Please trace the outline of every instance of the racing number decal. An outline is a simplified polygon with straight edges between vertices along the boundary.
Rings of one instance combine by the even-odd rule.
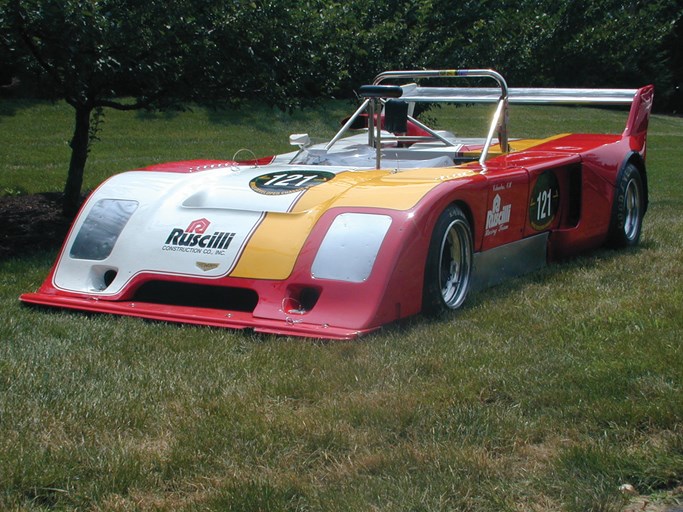
[[[554,173],[548,171],[539,176],[533,189],[530,200],[529,211],[530,224],[534,229],[539,231],[548,228],[554,220],[559,207],[560,197],[560,191],[558,181]]]
[[[255,178],[250,181],[250,188],[259,193],[267,195],[279,195],[297,192],[327,182],[336,176],[332,173],[323,171],[316,171],[296,170],[294,171],[285,171],[262,175]]]

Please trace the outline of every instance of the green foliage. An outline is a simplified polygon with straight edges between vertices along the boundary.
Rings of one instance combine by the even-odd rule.
[[[3,38],[3,47],[23,56],[24,76],[31,79],[38,90],[50,93],[52,98],[61,98],[73,105],[105,106],[125,110],[166,106],[191,99],[234,99],[258,97],[277,105],[289,107],[302,95],[316,96],[327,91],[325,84],[339,67],[328,60],[333,54],[326,52],[324,42],[330,39],[329,25],[323,31],[316,22],[322,15],[323,3],[266,0],[213,3],[200,0],[185,0],[177,2],[116,0],[93,2],[81,0],[4,0],[5,6],[0,23],[8,32]],[[135,102],[119,101],[120,97],[135,97]]]
[[[108,0],[96,3],[79,0],[3,0],[0,12],[2,52],[19,73],[18,57],[23,67],[58,86],[49,90],[58,97],[79,101],[135,95],[140,106],[153,105],[191,97],[231,99],[257,97],[288,108],[302,98],[347,91],[387,68],[446,67],[488,67],[497,69],[518,85],[543,85],[629,86],[656,82],[660,101],[672,94],[675,66],[680,60],[680,24],[683,8],[674,0],[659,0],[651,2],[606,0],[518,1],[464,1],[456,5],[430,0],[403,0],[351,1],[309,0],[304,2],[267,0],[208,3],[200,0],[134,2],[130,0]]]
[[[638,86],[644,83],[656,83],[659,100],[666,104],[672,88],[672,72],[663,47],[664,38],[672,31],[674,22],[681,16],[681,10],[675,1],[643,2],[624,2],[613,0],[607,0],[600,2],[564,2],[554,14],[554,36],[549,40],[544,53],[547,60],[549,83],[561,83],[571,86]],[[562,59],[550,58],[561,54]]]
[[[163,80],[174,80],[178,78],[184,58],[189,51],[192,38],[182,17],[177,16],[188,6],[183,2],[174,3],[175,8],[160,2],[147,2],[142,9],[139,3],[123,1],[95,2],[76,0],[65,1],[39,0],[9,0],[5,16],[16,47],[26,55],[23,61],[28,74],[24,76],[38,81],[36,85],[53,97],[65,99],[74,106],[87,104],[97,106],[106,99],[113,98],[123,93],[137,94],[143,91],[133,91],[136,85],[145,84],[145,91],[156,91]],[[139,95],[143,101],[147,99],[144,93]],[[174,53],[177,57],[171,59],[168,53]]]
[[[540,1],[524,0],[503,2],[464,2],[456,9],[441,2],[424,2],[418,11],[421,17],[414,37],[406,38],[415,44],[414,55],[418,64],[433,67],[484,67],[497,69],[513,84],[523,85],[632,87],[650,83],[656,83],[660,105],[666,105],[673,91],[673,67],[669,61],[676,46],[670,39],[676,21],[681,19],[683,10],[675,0],[662,0],[655,2],[604,0],[594,1],[556,0]]]

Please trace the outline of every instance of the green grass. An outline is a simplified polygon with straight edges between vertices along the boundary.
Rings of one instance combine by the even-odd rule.
[[[640,247],[622,252],[598,251],[472,296],[460,312],[438,322],[417,318],[351,343],[328,343],[98,315],[29,308],[18,304],[18,294],[38,288],[56,254],[38,254],[0,264],[0,510],[334,510],[618,511],[628,502],[617,488],[625,482],[663,502],[680,499],[683,480],[683,200],[683,118],[653,116],[648,149],[651,201]],[[311,111],[289,115],[267,111],[213,112],[198,108],[191,112],[153,115],[107,112],[102,139],[91,151],[86,187],[91,187],[111,173],[168,159],[229,158],[244,146],[259,156],[286,149],[288,132],[330,133],[348,109],[345,102],[331,102]],[[0,190],[35,192],[61,189],[67,161],[72,112],[62,104],[6,102],[0,108]],[[621,131],[624,112],[565,108],[515,109],[511,117],[512,135],[542,136],[561,131]],[[481,117],[479,110],[460,109],[433,114],[445,126],[454,117]]]

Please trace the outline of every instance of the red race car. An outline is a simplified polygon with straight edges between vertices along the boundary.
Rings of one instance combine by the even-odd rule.
[[[164,320],[322,338],[349,339],[414,314],[436,315],[461,307],[471,289],[480,289],[544,266],[548,261],[604,245],[624,248],[638,243],[647,206],[646,136],[654,89],[562,89],[508,88],[504,78],[492,70],[387,71],[359,90],[362,103],[328,143],[312,144],[307,134],[293,134],[289,141],[299,149],[286,154],[250,161],[188,161],[157,165],[113,176],[93,192],[79,214],[51,272],[37,293],[22,294],[22,302]],[[540,139],[514,139],[507,134],[509,103],[631,105],[626,127],[621,135],[563,134]],[[491,124],[482,138],[464,138],[448,131],[434,129],[419,121],[414,109],[431,104],[495,104]],[[490,80],[493,87],[472,87],[472,80]]]

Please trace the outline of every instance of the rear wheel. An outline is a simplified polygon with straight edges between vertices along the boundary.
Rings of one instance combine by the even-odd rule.
[[[645,207],[645,200],[642,179],[640,172],[636,166],[628,163],[619,176],[616,189],[608,238],[608,246],[616,248],[634,246],[638,244],[640,238]]]
[[[466,216],[460,208],[454,205],[448,207],[440,216],[436,223],[430,242],[425,271],[425,278],[423,290],[423,313],[432,316],[436,316],[460,307],[465,300],[470,287],[473,253],[472,231]]]

